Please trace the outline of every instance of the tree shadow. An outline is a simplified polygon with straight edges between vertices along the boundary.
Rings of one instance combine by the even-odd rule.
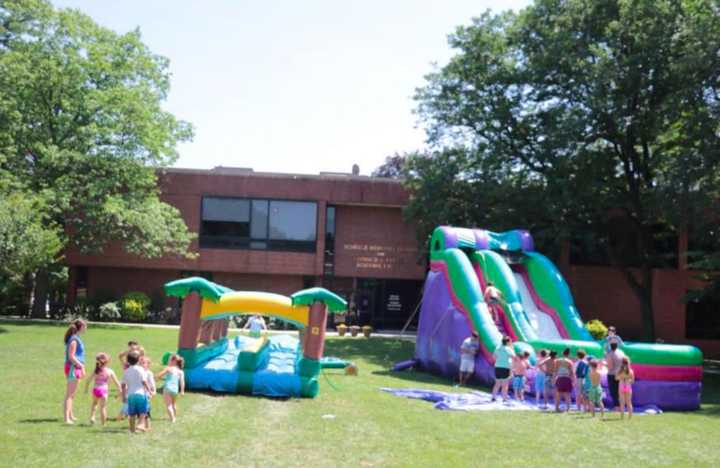
[[[325,356],[336,356],[347,360],[360,359],[375,365],[389,368],[397,362],[412,358],[414,354],[415,345],[413,341],[393,338],[370,338],[370,339],[358,337],[359,338],[332,338],[327,340],[325,344]]]
[[[0,334],[6,333],[10,333],[9,332],[6,328],[0,327]]]
[[[26,424],[38,424],[53,423],[57,423],[62,422],[62,418],[31,418],[27,419],[22,419],[18,421],[19,423]]]

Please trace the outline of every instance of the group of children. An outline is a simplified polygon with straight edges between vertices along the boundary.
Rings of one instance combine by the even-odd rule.
[[[561,404],[565,402],[565,410],[570,411],[573,389],[576,397],[576,404],[579,411],[590,412],[594,418],[597,406],[604,419],[603,391],[601,380],[602,373],[609,373],[608,383],[613,398],[619,407],[622,419],[627,411],[628,419],[632,417],[633,410],[632,399],[632,385],[635,379],[629,360],[618,348],[622,341],[612,327],[604,345],[606,359],[593,358],[581,349],[576,352],[576,359],[572,361],[569,348],[564,349],[560,357],[555,350],[539,349],[535,370],[534,390],[536,403],[543,409],[547,409],[552,395],[556,411],[561,412]],[[516,355],[510,337],[503,337],[502,344],[494,351],[495,365],[495,382],[492,392],[492,402],[500,392],[504,400],[508,400],[509,387],[511,383],[515,400],[524,401],[528,371],[532,368],[528,350]],[[475,356],[479,347],[478,333],[475,332],[461,344],[461,359],[459,385],[463,385],[473,375]]]
[[[155,376],[150,369],[151,360],[145,353],[143,348],[135,341],[129,341],[127,350],[118,355],[124,370],[122,380],[119,380],[113,370],[109,367],[110,359],[109,354],[101,352],[96,355],[96,363],[94,372],[87,381],[85,389],[87,394],[91,383],[93,400],[90,415],[90,422],[94,425],[97,408],[100,407],[101,422],[104,426],[107,420],[107,404],[110,381],[116,386],[123,401],[123,406],[117,420],[128,418],[131,432],[144,432],[150,430],[151,420],[151,400],[157,393],[155,378],[164,380],[162,391],[163,398],[169,418],[172,422],[176,422],[177,412],[176,402],[179,394],[184,394],[185,381],[183,369],[184,359],[177,354],[171,356],[167,366]]]

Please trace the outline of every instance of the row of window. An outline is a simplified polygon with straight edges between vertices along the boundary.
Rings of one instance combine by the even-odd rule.
[[[307,252],[314,252],[316,248],[317,232],[317,202],[219,197],[203,197],[202,201],[201,224],[199,241],[202,248],[217,248],[275,250]]]

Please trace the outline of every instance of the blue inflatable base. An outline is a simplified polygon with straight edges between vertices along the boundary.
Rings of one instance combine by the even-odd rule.
[[[252,394],[273,397],[300,397],[301,379],[296,370],[296,365],[299,358],[299,339],[286,335],[277,335],[269,337],[268,357],[253,374]],[[227,349],[224,353],[185,371],[187,388],[195,390],[201,390],[228,393],[236,393],[239,379],[238,358],[240,351],[257,338],[239,336],[229,341]]]

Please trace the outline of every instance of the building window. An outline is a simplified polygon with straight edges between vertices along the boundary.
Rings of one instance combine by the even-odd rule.
[[[324,264],[324,276],[330,276],[334,275],[334,265],[335,243],[336,210],[335,206],[327,206],[326,211],[325,241]]]
[[[689,301],[686,305],[686,338],[691,339],[720,339],[720,316],[717,312],[720,307],[720,300],[712,297],[705,297]]]
[[[202,220],[200,232],[200,247],[205,248],[226,248],[314,252],[316,243],[317,203],[307,202],[219,197],[204,197],[202,201]]]

